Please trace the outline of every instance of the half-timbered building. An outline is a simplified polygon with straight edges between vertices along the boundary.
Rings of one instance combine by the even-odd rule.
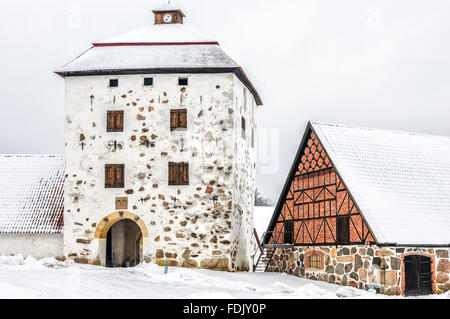
[[[285,272],[298,276],[366,289],[374,289],[382,293],[412,295],[419,294],[440,293],[450,289],[450,263],[449,259],[450,231],[450,138],[392,131],[310,122],[307,127],[261,246],[262,260],[267,261],[265,270]]]

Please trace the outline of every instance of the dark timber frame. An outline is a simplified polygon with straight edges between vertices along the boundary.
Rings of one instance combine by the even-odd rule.
[[[307,127],[304,133],[291,168],[287,177],[280,196],[266,232],[266,234],[270,234],[274,233],[274,230],[285,203],[288,198],[290,188],[296,177],[295,174],[301,162],[301,157],[307,146],[306,142],[313,132],[321,142],[310,122],[309,121]],[[362,241],[358,242],[338,243],[334,237],[334,243],[315,243],[315,239],[310,243],[304,244],[294,243],[295,246],[324,246],[329,245],[333,246],[343,244],[364,244],[369,234],[371,234],[374,240],[374,244],[378,244],[378,241],[350,192],[344,182],[335,164],[325,148],[323,148],[333,168],[327,168],[311,172],[312,174],[333,169],[340,180],[340,184],[345,188],[349,198],[359,213],[351,214],[350,212],[348,216],[359,215],[363,222],[363,228],[365,224],[368,230],[361,235],[359,233],[358,235]],[[299,221],[323,219],[326,224],[326,218],[322,217],[311,217],[313,218],[294,219],[294,221]],[[263,240],[265,244],[269,244],[271,237],[266,236]],[[353,223],[351,217],[349,223]],[[327,185],[322,185],[320,187],[324,187]],[[295,236],[294,241],[298,238]],[[333,217],[337,217],[336,213]]]

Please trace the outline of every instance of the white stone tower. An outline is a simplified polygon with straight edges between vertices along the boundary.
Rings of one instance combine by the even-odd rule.
[[[111,266],[132,266],[144,260],[161,264],[235,271],[250,270],[251,264],[255,176],[255,108],[262,104],[258,94],[240,66],[223,52],[216,41],[204,37],[183,24],[184,14],[178,9],[167,5],[153,11],[155,19],[153,25],[106,40],[94,43],[91,49],[55,72],[65,78],[66,92],[66,118],[64,226],[64,254],[77,262]]]

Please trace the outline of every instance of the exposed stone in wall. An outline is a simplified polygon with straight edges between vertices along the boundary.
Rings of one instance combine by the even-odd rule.
[[[143,220],[148,229],[149,237],[144,240],[143,259],[161,264],[168,263],[175,266],[211,268],[215,263],[217,269],[244,270],[249,268],[252,243],[255,160],[254,149],[250,147],[250,134],[255,125],[253,114],[255,103],[251,94],[247,94],[244,102],[242,83],[232,74],[191,74],[188,87],[177,86],[178,74],[154,75],[154,84],[151,88],[142,86],[144,75],[66,77],[66,159],[64,247],[64,255],[79,262],[104,263],[104,254],[101,241],[93,236],[100,221],[116,210],[116,197],[127,198],[128,210]],[[190,186],[168,186],[168,165],[169,161],[190,163]],[[104,164],[125,164],[125,187],[121,189],[104,189]],[[188,127],[186,131],[170,131],[169,114],[171,109],[186,108],[188,113]],[[124,110],[124,132],[106,132],[106,114],[107,110]],[[241,137],[241,115],[248,119],[246,139]],[[108,88],[108,78],[119,78],[119,88]],[[112,140],[118,142],[121,147],[107,147]],[[85,144],[82,149],[80,145],[81,136]]]
[[[277,249],[266,271],[273,272],[283,272],[300,277],[364,289],[374,289],[379,293],[390,295],[401,295],[404,290],[404,269],[402,265],[402,258],[409,254],[421,254],[432,258],[432,271],[433,291],[438,294],[450,290],[450,264],[448,248],[438,249],[427,248],[395,247],[339,246],[335,247],[323,246],[307,246],[303,247],[295,247],[291,249]],[[309,267],[307,259],[310,254],[316,254],[322,256],[322,267],[318,269]]]

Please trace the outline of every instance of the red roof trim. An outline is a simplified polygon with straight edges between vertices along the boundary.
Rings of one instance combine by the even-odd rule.
[[[150,42],[152,43],[148,42],[126,43],[93,43],[94,48],[95,47],[104,47],[129,46],[153,46],[174,45],[219,45],[219,43],[215,41],[211,41],[213,42]]]

